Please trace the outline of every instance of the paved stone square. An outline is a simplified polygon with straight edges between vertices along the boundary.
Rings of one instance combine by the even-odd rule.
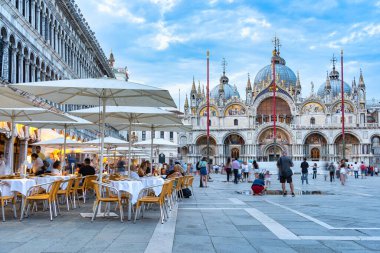
[[[342,186],[337,182],[326,182],[321,175],[315,180],[309,180],[309,185],[301,186],[299,174],[294,176],[297,193],[296,197],[276,195],[254,196],[238,193],[250,189],[250,183],[226,183],[224,175],[212,175],[214,181],[209,183],[209,188],[199,188],[197,179],[194,183],[194,196],[179,203],[178,208],[172,211],[169,221],[162,225],[158,222],[159,214],[158,209],[147,211],[145,217],[134,224],[130,221],[122,223],[116,218],[98,218],[92,224],[89,218],[82,218],[79,213],[91,211],[92,200],[88,201],[85,206],[69,212],[62,210],[62,214],[50,223],[47,212],[38,212],[21,222],[13,220],[8,207],[6,213],[7,221],[0,224],[0,252],[164,252],[308,252],[380,252],[380,209],[379,190],[380,177],[371,177],[360,179],[348,178],[347,185]],[[320,190],[325,194],[319,195],[300,195],[302,190],[307,191]],[[279,181],[272,179],[271,189],[280,189]]]

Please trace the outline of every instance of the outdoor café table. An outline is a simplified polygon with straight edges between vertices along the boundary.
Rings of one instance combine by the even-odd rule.
[[[153,190],[156,196],[157,196],[161,193],[162,189],[162,185],[164,184],[164,179],[160,178],[162,177],[149,176],[148,177],[144,177],[140,178],[142,183],[143,183],[144,187],[148,187],[155,186],[157,187],[153,187]],[[156,186],[157,185],[159,186]]]
[[[61,180],[63,181],[68,180],[73,177],[72,175],[62,176],[53,176],[48,175],[41,177],[37,177],[33,178],[36,182],[38,184],[42,184],[53,183],[54,181]],[[66,189],[67,185],[66,183],[61,186],[62,189]],[[42,187],[46,190],[48,190],[47,189],[49,186],[50,185],[46,185]]]
[[[131,220],[131,218],[132,204],[136,203],[138,199],[139,193],[144,187],[142,181],[138,180],[121,180],[117,181],[111,180],[110,185],[115,188],[119,191],[124,191],[130,193],[131,196],[128,207],[128,220]]]
[[[5,179],[0,181],[6,184],[0,186],[2,188],[2,192],[3,196],[11,196],[13,193],[16,198],[18,192],[22,194],[21,207],[22,208],[24,204],[24,199],[27,193],[30,188],[36,185],[36,181],[32,179]]]

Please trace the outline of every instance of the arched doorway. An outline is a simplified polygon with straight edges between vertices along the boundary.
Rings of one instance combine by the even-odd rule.
[[[203,135],[204,136],[199,137],[196,142],[196,153],[198,157],[198,160],[202,158],[207,156],[207,136]],[[217,153],[217,149],[216,142],[214,138],[210,136],[210,146],[209,151],[210,159],[212,159],[215,161],[214,157]]]
[[[290,136],[288,132],[281,128],[276,128],[276,142],[274,142],[274,132],[272,127],[266,129],[259,135],[258,140],[257,159],[260,161],[273,161],[277,160],[280,156],[282,151],[286,151],[291,152],[291,141]]]
[[[235,158],[237,159],[243,155],[244,155],[245,151],[244,149],[245,141],[240,135],[236,134],[231,134],[227,136],[224,141],[224,155],[227,157]]]
[[[272,145],[267,148],[265,153],[266,161],[277,161],[280,157],[283,150],[279,145],[273,144],[275,145]]]
[[[311,159],[312,161],[316,161],[320,160],[320,152],[319,148],[312,148],[310,152]]]
[[[322,134],[318,133],[310,133],[305,140],[304,145],[304,152],[305,156],[310,158],[313,161],[318,161],[322,160],[327,159],[327,141],[325,137]]]
[[[371,151],[373,155],[373,157],[371,163],[372,164],[379,167],[380,165],[380,136],[373,136],[371,139]]]
[[[361,153],[360,148],[360,143],[359,139],[355,136],[349,133],[345,133],[345,157],[350,161],[352,161],[355,157],[359,157],[360,153]],[[335,154],[339,161],[343,156],[343,148],[342,139],[343,141],[342,135],[340,135],[336,138],[335,143]]]
[[[240,150],[237,148],[232,148],[231,151],[231,157],[238,158],[240,157]]]
[[[270,96],[269,98],[264,99],[260,104],[257,109],[256,117],[256,121],[258,124],[262,124],[264,122],[273,122],[273,100]],[[291,111],[289,106],[287,102],[281,98],[277,98],[276,101],[276,114],[278,118],[277,121],[288,124],[290,124],[292,119]]]

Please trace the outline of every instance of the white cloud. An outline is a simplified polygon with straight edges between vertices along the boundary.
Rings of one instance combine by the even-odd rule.
[[[161,13],[163,14],[172,10],[174,6],[178,4],[181,1],[179,0],[150,0],[150,2],[156,5],[160,8]]]
[[[144,23],[145,19],[141,17],[139,17],[130,12],[126,5],[121,1],[119,0],[102,0],[97,3],[97,9],[99,12],[122,18],[125,18],[127,22],[136,23]]]
[[[243,19],[242,22],[244,23],[258,25],[264,28],[270,28],[271,26],[271,25],[265,18],[259,19],[252,17],[248,17],[250,18]]]
[[[375,7],[376,7],[380,8],[380,1],[378,1],[375,3]]]
[[[159,21],[155,26],[157,31],[158,31],[151,39],[154,48],[159,51],[167,49],[170,45],[170,44],[179,43],[185,42],[187,40],[185,38],[178,35],[174,35],[173,31],[173,28],[167,27],[166,27],[164,22],[163,21]]]

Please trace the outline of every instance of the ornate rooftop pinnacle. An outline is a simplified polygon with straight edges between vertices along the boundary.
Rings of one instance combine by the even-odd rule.
[[[202,85],[202,97],[205,97],[205,87],[206,86]]]
[[[252,90],[252,87],[250,78],[250,74],[248,72],[248,77],[246,89],[248,92],[248,90]]]
[[[197,90],[198,95],[201,95],[201,89],[200,82],[198,79],[198,92]]]
[[[189,107],[188,97],[186,93],[186,96],[184,106],[185,109],[188,109]]]
[[[297,71],[297,75],[296,86],[297,89],[301,89],[300,79],[299,72],[300,71]]]
[[[194,75],[193,77],[192,88],[192,92],[196,92],[195,82]]]
[[[362,69],[360,69],[360,70],[359,85],[357,86],[361,87],[365,87],[364,78],[363,79]]]

